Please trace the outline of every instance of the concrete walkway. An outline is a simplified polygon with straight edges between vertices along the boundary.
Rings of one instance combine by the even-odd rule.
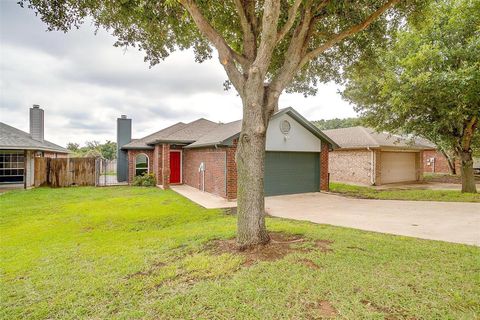
[[[466,203],[419,201],[382,200],[356,199],[325,193],[307,193],[303,194],[266,197],[266,212],[272,216],[338,226],[349,227],[363,230],[415,237],[426,239],[468,244],[480,246],[480,203]],[[171,186],[171,189],[206,208],[225,208],[236,207],[236,203],[185,185]]]
[[[187,185],[171,185],[170,188],[174,191],[205,208],[209,209],[222,208],[229,208],[236,207],[237,205],[236,201],[229,201],[219,196],[214,195],[197,189]]]
[[[466,203],[419,201],[375,200],[348,198],[331,194],[321,193],[308,193],[302,194],[270,197],[266,198],[266,212],[273,216],[298,220],[304,220],[318,223],[355,228],[364,230],[436,240],[474,245],[480,246],[480,203]]]

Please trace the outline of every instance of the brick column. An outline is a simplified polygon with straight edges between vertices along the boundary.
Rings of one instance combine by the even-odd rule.
[[[329,191],[329,148],[328,144],[322,141],[321,143],[320,162],[320,191]]]
[[[162,165],[162,145],[155,145],[155,148],[153,152],[153,172],[155,176],[156,182],[157,184],[161,184],[162,179],[161,176],[162,169],[161,171]]]
[[[170,170],[169,155],[170,149],[170,145],[166,144],[162,144],[162,184],[164,189],[168,189],[169,188]]]

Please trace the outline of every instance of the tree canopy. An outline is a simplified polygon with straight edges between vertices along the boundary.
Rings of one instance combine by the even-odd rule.
[[[194,49],[196,61],[201,62],[211,58],[215,47],[218,51],[220,62],[224,65],[230,82],[241,92],[242,74],[246,72],[256,59],[268,57],[265,73],[265,80],[278,86],[279,92],[286,88],[293,91],[314,95],[318,81],[340,80],[342,67],[351,63],[362,53],[369,52],[382,44],[386,33],[394,29],[405,17],[414,18],[419,6],[428,1],[402,0],[321,1],[305,0],[258,1],[252,0],[209,1],[175,0],[160,1],[156,0],[90,0],[86,1],[52,0],[19,0],[20,5],[32,8],[48,26],[48,30],[59,30],[67,32],[72,28],[78,28],[87,20],[91,20],[96,27],[108,29],[117,39],[115,46],[126,47],[131,46],[146,52],[145,60],[154,65],[160,62],[176,50]],[[381,15],[390,7],[389,16]],[[358,33],[367,28],[368,32]]]
[[[322,120],[313,121],[314,125],[318,127],[319,129],[324,130],[335,129],[351,127],[358,126],[362,126],[363,122],[361,118],[349,117],[351,118],[337,118],[326,120],[322,119]]]
[[[344,95],[348,100],[357,104],[357,109],[368,123],[379,129],[387,130],[393,133],[409,133],[426,137],[444,149],[453,150],[462,158],[462,164],[470,166],[473,143],[480,133],[477,129],[480,116],[480,0],[443,0],[432,2],[423,21],[410,22],[395,34],[388,46],[376,49],[372,54],[363,57],[347,71],[348,80]]]
[[[101,157],[105,159],[112,160],[117,158],[117,146],[116,142],[113,142],[108,140],[103,144],[98,141],[87,141],[83,147],[80,146],[80,144],[71,142],[67,144],[67,149],[73,152],[73,156],[78,157]]]

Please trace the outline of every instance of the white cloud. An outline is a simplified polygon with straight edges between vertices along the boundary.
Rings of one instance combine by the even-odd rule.
[[[116,117],[125,113],[133,119],[134,135],[139,137],[160,129],[165,126],[180,121],[190,121],[200,117],[226,122],[241,118],[241,101],[234,91],[223,91],[223,82],[226,78],[224,71],[215,58],[200,65],[195,63],[191,51],[177,52],[160,64],[150,69],[141,53],[132,48],[126,51],[112,46],[114,38],[102,30],[95,36],[93,27],[86,24],[79,30],[74,30],[66,34],[59,32],[45,32],[45,26],[30,10],[21,8],[12,1],[0,1],[0,117],[2,121],[28,132],[28,108],[33,104],[40,104],[45,110],[46,139],[62,145],[72,141],[83,143],[88,140],[115,140]],[[337,93],[338,87],[334,83],[319,86],[318,94],[314,97],[305,98],[299,94],[283,94],[279,107],[292,106],[311,120],[355,116],[355,112]]]

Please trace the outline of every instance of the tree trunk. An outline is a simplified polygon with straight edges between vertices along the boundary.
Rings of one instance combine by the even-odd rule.
[[[266,132],[268,121],[265,111],[264,100],[264,90],[262,81],[258,81],[256,85],[249,86],[248,83],[245,89],[245,94],[242,98],[243,106],[243,112],[242,131],[238,142],[236,158],[237,166],[237,240],[240,250],[244,250],[259,245],[268,243],[270,239],[265,226],[264,181]]]
[[[462,188],[463,193],[477,193],[474,175],[473,164],[472,151],[470,150],[468,151],[460,151],[461,165]]]
[[[452,175],[456,175],[457,171],[456,173],[455,158],[450,158],[452,157],[448,156],[446,157],[450,172]]]
[[[450,154],[446,152],[442,149],[440,149],[441,153],[443,154],[447,161],[448,167],[449,165],[449,170],[452,175],[456,175],[455,159],[456,158],[450,155]]]

